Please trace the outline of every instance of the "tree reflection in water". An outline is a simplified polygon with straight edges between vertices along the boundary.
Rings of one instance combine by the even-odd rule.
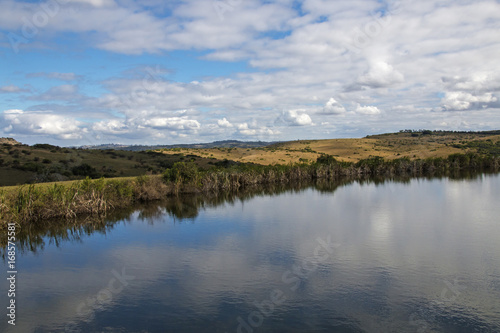
[[[164,217],[169,216],[174,223],[181,223],[186,220],[194,221],[202,209],[216,207],[226,204],[232,205],[249,200],[256,197],[275,196],[285,193],[299,193],[311,188],[324,193],[332,193],[340,187],[356,182],[361,184],[372,183],[377,185],[390,181],[409,183],[411,178],[359,178],[353,179],[345,179],[338,181],[319,180],[312,182],[300,182],[284,185],[280,184],[254,187],[234,192],[207,193],[190,195],[183,195],[167,198],[161,201],[138,205],[134,205],[127,208],[114,211],[104,216],[90,216],[80,217],[70,221],[66,220],[48,220],[41,223],[34,223],[17,228],[16,243],[16,251],[21,254],[28,252],[37,253],[44,250],[46,245],[54,245],[58,247],[64,242],[82,242],[84,238],[96,233],[106,235],[121,223],[130,223],[133,214],[137,214],[137,219],[149,224],[164,223],[169,220]],[[448,175],[450,179],[476,179],[482,175],[468,173]],[[0,243],[0,254],[5,262],[6,254],[7,238],[2,235]]]

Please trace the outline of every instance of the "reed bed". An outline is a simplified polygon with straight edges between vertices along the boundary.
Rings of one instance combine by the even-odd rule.
[[[102,215],[111,210],[125,207],[137,202],[146,202],[160,199],[170,196],[188,193],[216,193],[224,191],[235,191],[261,185],[278,184],[319,179],[332,180],[374,177],[445,175],[450,172],[465,170],[481,172],[486,171],[497,172],[500,166],[500,156],[484,155],[470,153],[451,155],[447,158],[436,158],[412,160],[408,158],[385,160],[380,157],[374,157],[354,163],[337,161],[332,155],[322,155],[312,164],[296,164],[264,166],[260,165],[242,164],[225,167],[215,167],[209,170],[200,170],[194,162],[178,162],[171,168],[166,169],[162,176],[140,176],[136,178],[84,180],[73,182],[68,185],[56,184],[51,185],[41,184],[24,185],[9,191],[0,188],[0,229],[5,227],[8,222],[16,222],[22,224],[35,223],[58,217],[72,219],[79,215]]]

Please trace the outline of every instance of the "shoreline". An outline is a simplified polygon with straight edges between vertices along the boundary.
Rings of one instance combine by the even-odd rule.
[[[62,218],[70,221],[80,215],[103,215],[110,211],[126,207],[132,204],[159,200],[171,196],[196,193],[216,193],[224,191],[237,191],[244,188],[270,184],[285,184],[297,181],[309,181],[317,179],[340,180],[344,178],[357,179],[369,177],[391,177],[446,176],[454,172],[466,171],[477,172],[498,172],[500,168],[500,156],[482,155],[474,153],[453,154],[445,158],[429,158],[424,160],[404,158],[389,160],[379,157],[367,158],[356,163],[339,161],[330,155],[322,155],[315,162],[308,164],[271,165],[267,166],[242,164],[225,167],[214,168],[207,171],[198,169],[194,162],[178,162],[171,168],[166,169],[163,175],[140,176],[133,178],[113,178],[87,179],[66,183],[54,183],[50,185],[43,183],[11,187],[7,190],[0,188],[0,230],[5,230],[7,223],[30,224],[54,218]]]

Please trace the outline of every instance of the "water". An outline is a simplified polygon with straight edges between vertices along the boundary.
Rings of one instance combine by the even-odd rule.
[[[445,179],[329,184],[261,192],[215,198],[190,197],[130,210],[85,228],[59,225],[46,229],[23,230],[17,256],[16,327],[9,326],[4,313],[0,330],[6,332],[500,332],[500,175],[482,175],[474,178],[458,180]],[[8,287],[4,278],[1,293],[6,296]]]

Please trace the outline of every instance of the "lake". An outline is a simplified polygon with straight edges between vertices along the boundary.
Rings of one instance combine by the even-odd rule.
[[[446,178],[327,183],[271,189],[216,197],[193,196],[168,200],[157,204],[130,208],[86,227],[58,225],[45,229],[34,227],[21,233],[17,251],[16,327],[9,326],[5,314],[0,326],[3,332],[500,332],[500,174],[454,179]],[[8,285],[5,277],[1,283],[2,294],[7,295]],[[4,275],[9,270],[4,260]]]

